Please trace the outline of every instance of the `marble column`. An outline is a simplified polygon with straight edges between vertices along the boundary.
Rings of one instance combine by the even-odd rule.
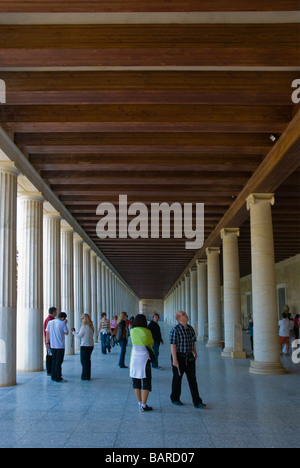
[[[208,319],[207,291],[207,262],[203,260],[197,260],[197,290],[198,302],[197,300],[198,306],[198,338],[201,342],[206,340]]]
[[[190,269],[190,322],[191,326],[195,329],[196,335],[198,335],[198,309],[197,288],[197,267],[195,267]]]
[[[20,224],[18,228],[19,233],[18,244],[19,256],[18,279],[18,299],[17,322],[17,367],[19,371],[28,372],[43,371],[43,256],[43,204],[44,200],[40,192],[28,192],[22,194],[19,198],[18,208],[20,212],[20,218],[18,215],[18,221]]]
[[[190,301],[190,273],[187,273],[185,277],[185,308],[184,310],[189,317],[190,321],[191,320]]]
[[[59,213],[55,212],[53,213],[44,213],[43,222],[43,268],[44,282],[43,280],[44,288],[44,319],[48,316],[49,308],[52,307],[56,307],[59,313],[61,310],[61,241],[60,235],[61,231],[61,217]]]
[[[220,347],[222,340],[222,317],[221,296],[220,273],[220,266],[219,261],[220,249],[211,247],[206,249],[207,259],[207,268],[208,290],[208,340],[207,347]]]
[[[94,340],[96,344],[98,342],[97,333],[98,328],[97,319],[97,254],[93,251],[91,251],[90,256],[91,278],[91,318],[93,322],[94,326]]]
[[[98,327],[101,319],[102,307],[102,261],[98,256],[97,258],[97,307],[97,321],[95,325],[96,326]]]
[[[104,262],[102,262],[101,265],[101,294],[102,314],[104,311],[105,313],[107,309],[106,306],[106,266]]]
[[[16,269],[16,237],[17,187],[17,181],[18,171],[13,162],[0,162],[0,387],[6,387],[16,385],[16,308],[17,292]]]
[[[105,304],[106,302],[105,311],[108,317],[109,317],[110,309],[110,293],[109,295],[110,287],[110,281],[109,268],[106,264],[105,269]]]
[[[284,374],[285,370],[282,365],[280,359],[280,350],[278,334],[277,300],[276,289],[274,247],[271,205],[275,204],[274,195],[266,193],[264,194],[256,193],[250,195],[247,200],[247,208],[250,212],[251,240],[252,276],[253,322],[254,322],[254,352],[255,360],[251,362],[250,372],[254,374]]]
[[[73,237],[74,269],[74,326],[77,331],[79,331],[81,327],[81,317],[84,309],[83,302],[83,239],[76,233],[74,233]],[[76,339],[74,341],[75,346],[75,350],[80,350],[80,340]]]
[[[91,268],[90,255],[91,249],[88,245],[84,243],[83,248],[83,304],[84,308],[83,312],[89,314],[91,317]]]
[[[234,330],[236,325],[242,325],[241,310],[240,276],[238,244],[238,238],[241,231],[237,228],[224,228],[220,233],[223,244],[223,267],[224,289],[224,324],[225,346],[221,356],[227,357],[231,357],[234,350]],[[243,349],[243,344],[241,341],[239,348]],[[246,354],[242,355],[245,359]]]
[[[69,329],[74,328],[75,324],[74,319],[74,257],[73,238],[74,230],[69,226],[62,226],[61,229],[61,310],[67,314],[68,326]],[[75,351],[74,346],[74,336],[70,333],[66,338],[66,346],[65,351],[67,355],[73,355]]]

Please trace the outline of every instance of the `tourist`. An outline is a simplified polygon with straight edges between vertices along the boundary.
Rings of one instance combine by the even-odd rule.
[[[52,361],[53,361],[52,357],[51,344],[46,344],[46,331],[48,323],[56,318],[57,312],[57,311],[56,307],[50,307],[49,310],[48,314],[49,314],[44,323],[44,340],[46,347],[46,365],[47,375],[51,377],[52,365]]]
[[[89,315],[85,313],[81,316],[82,325],[79,332],[76,332],[75,328],[71,329],[71,333],[77,338],[81,340],[80,347],[80,356],[81,360],[82,370],[81,380],[91,380],[91,355],[93,351],[94,347],[94,337],[93,339],[94,331],[94,326],[92,321]]]
[[[172,359],[173,380],[172,385],[171,402],[176,405],[181,406],[184,404],[180,401],[182,378],[184,373],[186,373],[195,408],[204,408],[207,406],[203,403],[199,394],[196,376],[196,362],[197,356],[196,341],[197,341],[194,329],[188,324],[189,319],[187,315],[183,310],[176,313],[175,317],[178,323],[171,331],[170,336]]]
[[[127,343],[127,319],[128,317],[126,312],[122,312],[118,320],[118,325],[117,340],[120,345],[121,349],[120,357],[119,362],[119,367],[122,368],[127,368],[129,367],[125,365],[125,359]]]
[[[67,314],[63,312],[60,312],[57,319],[48,322],[46,333],[46,345],[51,346],[52,357],[53,361],[52,360],[51,380],[58,382],[66,382],[66,380],[62,378],[62,364],[64,359],[65,349],[65,336],[69,334],[69,330],[67,326]]]
[[[110,344],[111,348],[115,346],[116,342],[116,335],[118,326],[117,323],[118,318],[117,315],[113,315],[113,318],[110,323],[111,323],[111,335]]]
[[[111,350],[110,342],[111,332],[111,326],[110,322],[107,318],[107,315],[104,311],[101,315],[102,318],[99,325],[98,332],[98,336],[100,332],[101,334],[101,340],[102,354],[107,354],[107,349],[110,354]]]
[[[158,313],[155,313],[153,316],[152,321],[149,323],[148,328],[151,332],[153,337],[154,342],[153,346],[153,350],[155,354],[156,360],[152,363],[152,367],[157,369],[161,369],[161,368],[158,363],[159,351],[160,345],[165,343],[164,342],[162,338],[161,331],[160,327],[158,323],[160,317]]]
[[[248,329],[250,336],[250,341],[251,343],[252,355],[254,351],[254,327],[253,320],[251,319],[249,319],[248,325]]]
[[[296,314],[294,318],[294,329],[295,339],[299,339],[299,321],[300,315],[298,314]]]
[[[290,340],[290,322],[288,318],[288,313],[283,311],[282,315],[282,319],[278,322],[279,328],[279,338],[281,349],[281,354],[283,354],[284,350],[284,346],[285,348],[285,354],[289,356]]]
[[[149,394],[152,389],[151,382],[151,366],[149,352],[147,347],[152,347],[154,342],[151,331],[147,327],[147,322],[146,317],[142,314],[138,314],[134,320],[133,327],[130,332],[132,344],[132,349],[130,365],[130,376],[133,381],[133,386],[138,402],[140,411],[143,412],[152,411],[154,408],[146,406]]]

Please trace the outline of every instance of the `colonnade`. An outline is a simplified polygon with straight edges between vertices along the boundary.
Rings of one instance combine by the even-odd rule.
[[[43,339],[43,322],[48,313],[49,307],[54,306],[68,314],[68,328],[74,327],[79,330],[81,323],[81,313],[89,313],[95,325],[95,338],[102,311],[107,313],[109,318],[123,310],[134,314],[139,313],[139,300],[132,291],[103,259],[79,235],[61,216],[59,212],[44,212],[45,201],[41,193],[36,191],[17,193],[19,172],[12,161],[0,161],[0,387],[12,386],[16,384],[16,370],[27,372],[41,371],[43,367],[44,350]],[[74,339],[70,335],[66,341],[66,354],[74,354]]]
[[[165,301],[165,320],[172,324],[175,323],[175,312],[182,309],[189,315],[191,325],[195,328],[199,340],[207,341],[207,347],[221,347],[224,342],[223,357],[244,357],[241,331],[242,323],[239,261],[238,238],[240,233],[238,228],[225,228],[220,231],[223,253],[223,308],[221,293],[219,256],[221,251],[219,247],[211,247],[206,249],[206,259],[197,261],[195,265],[175,284]],[[273,194],[263,193],[253,193],[247,199],[247,208],[250,212],[252,275],[253,317],[254,327],[254,360],[251,361],[250,372],[254,374],[282,374],[286,371],[281,364],[278,334],[277,299],[276,289],[273,232],[271,207],[275,202]]]

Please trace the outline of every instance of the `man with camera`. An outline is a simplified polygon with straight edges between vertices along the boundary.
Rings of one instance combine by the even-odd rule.
[[[182,378],[184,373],[186,373],[193,401],[195,408],[201,409],[207,407],[203,403],[198,390],[198,386],[196,378],[196,362],[197,356],[196,341],[197,341],[194,329],[188,324],[189,318],[183,310],[176,313],[175,317],[178,323],[171,331],[170,338],[172,358],[173,380],[172,385],[171,402],[175,405],[181,406],[184,404],[180,401]]]

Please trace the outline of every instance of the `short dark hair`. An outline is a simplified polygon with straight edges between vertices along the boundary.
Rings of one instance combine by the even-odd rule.
[[[67,314],[64,312],[60,312],[58,316],[59,320],[60,319],[62,318],[65,319],[67,318]]]
[[[153,315],[153,319],[155,316],[160,317],[159,313],[154,313]]]
[[[57,308],[55,307],[50,307],[49,310],[49,315],[51,315],[57,311]]]
[[[106,312],[102,312],[101,317],[104,318],[102,317],[107,316],[107,313]]]
[[[144,314],[138,314],[135,318],[133,322],[133,327],[142,327],[147,328],[147,320]]]

